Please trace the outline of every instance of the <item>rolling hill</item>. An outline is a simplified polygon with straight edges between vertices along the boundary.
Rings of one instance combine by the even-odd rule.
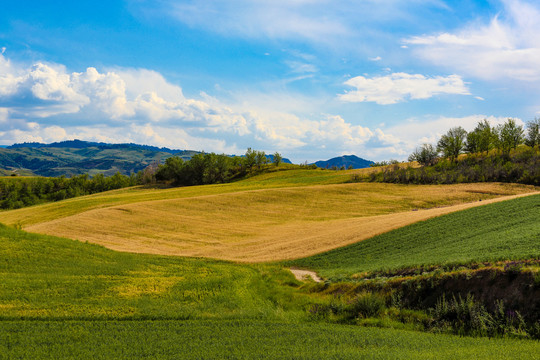
[[[442,264],[487,259],[526,259],[539,256],[537,223],[540,194],[489,204],[515,194],[537,193],[536,187],[511,184],[473,184],[421,186],[350,182],[352,175],[369,173],[372,169],[341,171],[298,169],[266,173],[229,184],[164,189],[133,187],[0,213],[1,221],[14,227],[0,226],[0,352],[9,358],[178,358],[254,358],[374,358],[431,359],[476,358],[533,359],[540,349],[537,341],[515,339],[479,338],[451,336],[447,327],[434,328],[439,334],[409,331],[429,328],[436,320],[430,312],[395,306],[391,297],[382,304],[379,295],[353,292],[360,283],[375,288],[371,281],[342,283],[345,278],[355,282],[355,275],[374,273],[375,281],[401,282],[415,290],[422,283],[407,274],[403,279],[388,278],[375,271],[421,264]],[[316,269],[329,280],[320,284],[297,282],[284,267],[293,265]],[[362,306],[382,306],[379,314],[363,316]],[[61,236],[65,238],[27,232],[12,227]],[[524,268],[526,275],[538,269],[530,266]],[[296,259],[262,264],[267,260]],[[507,276],[503,268],[492,273]],[[462,281],[453,271],[447,276]],[[132,252],[184,255],[167,256]],[[360,327],[356,325],[380,326],[384,328]],[[498,284],[491,276],[486,281]],[[211,258],[236,260],[231,262]]]
[[[505,184],[469,184],[426,186],[414,186],[368,183],[347,183],[352,174],[373,171],[365,169],[339,172],[323,170],[287,170],[260,175],[235,183],[160,190],[156,189],[136,188],[114,191],[16,210],[2,213],[2,221],[7,224],[20,225],[29,231],[60,236],[100,244],[116,250],[170,255],[197,256],[249,262],[291,259],[314,254],[357,242],[387,231],[418,221],[479,204],[479,200],[486,200],[508,195],[528,193],[535,190],[530,186]]]
[[[99,173],[110,176],[118,172],[127,175],[138,172],[154,162],[161,163],[168,157],[177,156],[184,160],[188,160],[200,151],[168,149],[170,148],[133,144],[114,144],[80,141],[82,140],[72,140],[48,144],[38,143],[22,143],[0,148],[0,175],[7,176],[13,173],[26,176],[30,175],[49,176],[70,176],[82,174],[88,174],[92,176]],[[284,158],[283,163],[291,163],[289,159]],[[268,155],[269,162],[273,159],[273,155]]]

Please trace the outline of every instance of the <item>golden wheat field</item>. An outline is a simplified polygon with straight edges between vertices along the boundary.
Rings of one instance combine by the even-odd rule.
[[[89,197],[1,213],[3,223],[22,224],[27,231],[65,237],[98,244],[120,251],[215,258],[246,262],[253,262],[289,259],[310,255],[360,241],[381,233],[432,217],[516,195],[534,192],[534,187],[514,184],[469,184],[425,186],[370,183],[343,183],[343,178],[305,176],[304,181],[290,179],[293,171],[232,184],[170,189],[135,189],[99,194]]]

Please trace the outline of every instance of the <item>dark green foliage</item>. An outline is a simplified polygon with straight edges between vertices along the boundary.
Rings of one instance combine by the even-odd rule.
[[[419,168],[409,168],[392,167],[380,172],[370,174],[370,180],[376,182],[400,183],[405,184],[443,184],[485,182],[508,182],[535,185],[540,185],[540,148],[535,148],[519,149],[504,156],[496,154],[484,155],[469,155],[454,162],[447,160],[439,161],[436,165]]]
[[[454,127],[449,130],[446,134],[442,136],[437,145],[437,150],[442,153],[444,157],[450,158],[450,161],[455,161],[459,155],[464,150],[467,133],[462,127]]]
[[[193,155],[189,161],[184,161],[180,158],[174,157],[166,159],[165,164],[159,166],[155,174],[156,180],[160,181],[169,182],[174,185],[179,186],[203,185],[208,184],[225,183],[237,178],[247,175],[256,166],[259,171],[268,163],[268,159],[264,151],[256,151],[249,148],[243,157],[223,155],[225,154],[205,153]],[[282,157],[276,157],[277,153],[274,156],[274,161],[278,160],[282,161]]]
[[[446,215],[407,226],[372,238],[361,242],[303,259],[293,260],[286,264],[317,270],[323,277],[339,280],[360,272],[433,264],[466,263],[473,261],[487,261],[505,259],[538,258],[540,253],[540,194],[478,207]]]
[[[136,185],[140,183],[140,179],[136,175],[127,176],[117,173],[115,175],[108,177],[98,174],[91,178],[87,175],[80,175],[69,178],[64,177],[52,178],[38,177],[24,178],[20,177],[0,179],[0,209],[14,209],[52,201],[57,201],[69,198],[132,186]]]
[[[508,119],[506,123],[498,126],[495,130],[497,136],[496,141],[496,148],[500,150],[503,156],[509,156],[511,149],[516,149],[518,145],[522,144],[524,139],[524,131],[522,126],[518,126],[514,119]]]
[[[534,147],[540,145],[540,118],[536,118],[533,120],[528,122],[527,125],[527,133],[525,141],[525,144],[531,147]]]
[[[510,335],[526,337],[529,329],[520,313],[515,311],[506,311],[503,301],[497,301],[495,311],[491,313],[480,303],[475,301],[473,295],[469,295],[463,299],[461,296],[455,297],[448,301],[445,296],[439,299],[435,307],[432,311],[434,318],[433,328],[451,328],[455,334],[462,335],[491,336],[489,337]],[[531,325],[531,335],[534,336],[535,325]]]
[[[415,151],[409,156],[408,161],[417,161],[420,165],[425,166],[430,166],[436,164],[438,160],[438,153],[436,149],[430,144],[424,144],[419,148],[415,149]]]
[[[182,185],[185,186],[209,184],[222,183],[228,182],[234,175],[238,175],[242,170],[239,166],[235,166],[235,159],[225,155],[219,155],[212,153],[207,153],[203,154],[196,154],[188,161],[184,161],[180,158],[176,157],[168,158],[164,164],[159,166],[156,172],[156,180],[170,182],[174,185],[178,186]]]
[[[273,155],[272,162],[277,168],[281,163],[283,159],[281,154],[279,152],[275,152]]]
[[[465,148],[466,151],[471,154],[484,152],[487,153],[495,146],[496,135],[495,131],[486,119],[482,120],[484,121],[478,123],[475,129],[471,132],[467,134],[467,140]]]

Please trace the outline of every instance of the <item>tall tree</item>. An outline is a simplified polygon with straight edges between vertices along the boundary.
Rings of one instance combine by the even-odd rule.
[[[248,168],[249,170],[253,169],[251,168],[256,165],[257,161],[257,151],[255,151],[250,148],[248,148],[244,156],[244,160],[246,168]]]
[[[508,156],[511,150],[517,148],[517,146],[523,143],[524,137],[524,131],[522,126],[517,124],[514,119],[509,118],[504,124],[500,125],[496,128],[497,140],[497,148],[501,151],[504,156]]]
[[[494,144],[495,138],[494,130],[486,119],[478,123],[475,129],[471,132],[467,134],[467,139],[465,147],[465,150],[470,153],[487,152],[492,149]]]
[[[423,144],[420,148],[416,148],[414,152],[409,156],[408,161],[417,161],[421,165],[425,166],[429,166],[434,165],[437,161],[438,157],[438,153],[434,146],[430,144]]]
[[[437,150],[441,152],[443,156],[448,158],[452,161],[457,161],[458,156],[463,151],[465,144],[465,140],[467,133],[462,127],[454,127],[449,130],[446,134],[442,136],[437,145]]]
[[[272,161],[277,168],[281,163],[283,159],[280,153],[279,152],[275,152],[273,155],[273,158]]]
[[[527,122],[527,133],[525,141],[525,144],[531,147],[534,147],[540,145],[540,118],[535,118],[534,120]]]
[[[268,161],[268,159],[264,151],[256,151],[256,155],[255,160],[256,158],[256,164],[259,169],[261,169],[262,165],[266,164]]]

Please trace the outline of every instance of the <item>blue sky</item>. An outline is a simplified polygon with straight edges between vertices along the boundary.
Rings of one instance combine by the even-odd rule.
[[[433,143],[452,126],[463,126],[469,131],[484,117],[495,125],[511,117],[522,123],[540,116],[540,5],[537,1],[347,0],[196,0],[22,1],[3,2],[0,17],[0,145],[28,141],[50,142],[77,138],[90,141],[131,142],[177,148],[241,154],[249,147],[272,153],[278,151],[295,162],[314,161],[344,154],[354,154],[371,160],[404,159],[420,143]]]

